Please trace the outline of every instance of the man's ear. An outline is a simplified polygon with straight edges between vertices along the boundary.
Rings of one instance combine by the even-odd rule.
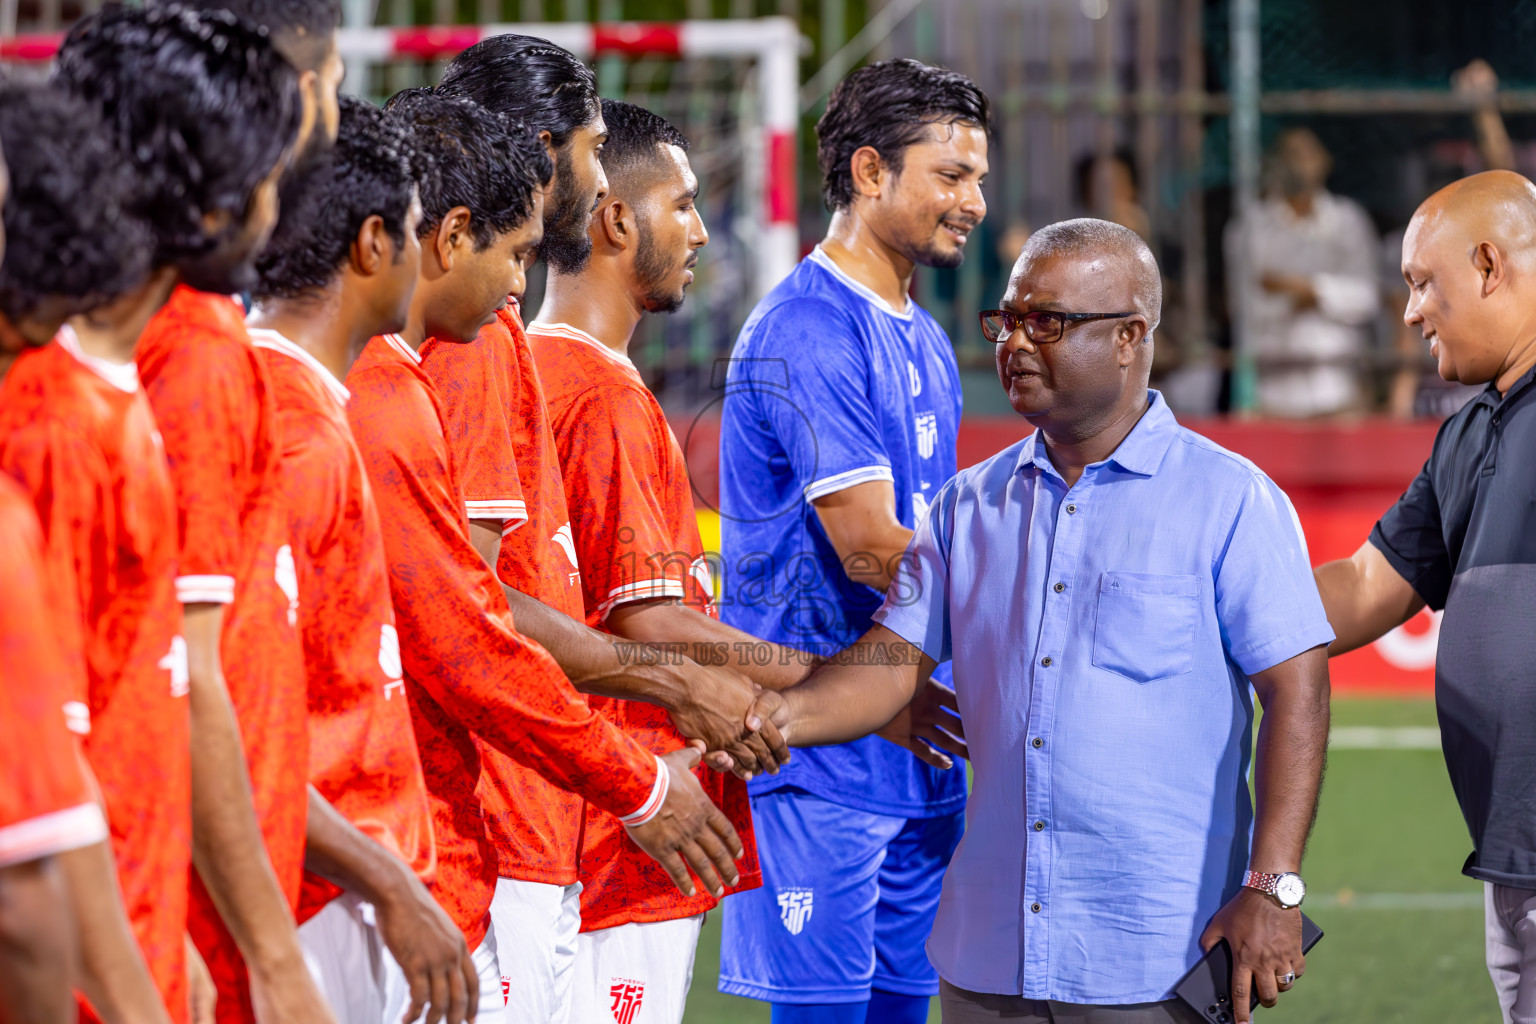
[[[369,277],[376,275],[393,260],[394,245],[381,216],[372,215],[365,219],[351,247],[351,257],[354,269],[360,276]]]
[[[1142,354],[1143,342],[1149,340],[1149,323],[1143,318],[1138,316],[1123,323],[1116,332],[1117,356],[1117,365],[1124,367],[1134,365]]]
[[[877,150],[871,146],[864,146],[855,151],[850,158],[850,166],[852,177],[852,191],[854,195],[875,198],[880,197],[883,188],[889,181],[889,169],[885,164]]]
[[[423,252],[432,256],[443,273],[450,272],[453,268],[456,257],[467,252],[472,246],[473,240],[469,230],[472,217],[471,211],[467,207],[457,206],[448,211],[431,235],[428,244],[423,244]]]
[[[637,239],[637,224],[633,209],[621,199],[613,199],[604,203],[595,216],[601,227],[601,236],[603,241],[612,248],[622,251],[633,246]]]
[[[1481,241],[1473,248],[1471,256],[1473,265],[1482,279],[1481,295],[1486,298],[1504,284],[1508,277],[1509,266],[1502,253],[1495,244],[1489,241]]]
[[[539,141],[545,149],[547,154],[552,162],[556,159],[556,152],[552,138],[552,133],[547,130],[541,130],[538,134]]]

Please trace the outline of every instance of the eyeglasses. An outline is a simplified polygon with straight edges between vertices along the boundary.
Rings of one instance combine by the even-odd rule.
[[[1123,318],[1138,315],[1136,311],[1109,313],[1071,313],[1041,310],[1018,314],[1003,310],[986,310],[978,314],[983,333],[989,342],[1001,343],[1014,331],[1022,327],[1028,340],[1036,345],[1057,342],[1062,338],[1067,326],[1089,321]]]

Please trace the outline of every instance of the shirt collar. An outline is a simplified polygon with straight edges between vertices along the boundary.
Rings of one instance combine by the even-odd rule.
[[[309,352],[290,339],[275,330],[248,326],[248,332],[254,346],[280,352],[299,362],[315,374],[340,404],[344,406],[349,402],[350,392],[341,381],[322,363]]]
[[[1149,408],[1118,447],[1104,462],[1113,463],[1128,472],[1150,477],[1156,473],[1178,428],[1177,421],[1158,390],[1148,389]],[[1018,469],[1033,465],[1042,470],[1056,474],[1041,433],[1037,428],[1024,442],[1019,452]]]

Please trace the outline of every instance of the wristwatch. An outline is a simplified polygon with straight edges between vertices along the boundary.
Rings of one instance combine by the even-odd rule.
[[[1283,908],[1289,909],[1299,907],[1306,896],[1306,886],[1299,874],[1292,872],[1277,874],[1250,871],[1246,872],[1242,884],[1271,896]]]

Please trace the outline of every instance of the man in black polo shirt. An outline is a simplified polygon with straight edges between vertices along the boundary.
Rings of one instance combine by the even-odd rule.
[[[1474,845],[1463,872],[1486,883],[1487,964],[1507,1024],[1536,1023],[1536,627],[1536,354],[1536,185],[1518,174],[1500,171],[1470,176],[1435,194],[1420,207],[1406,232],[1402,269],[1410,291],[1404,322],[1421,330],[1445,380],[1487,386],[1479,396],[1442,425],[1425,468],[1352,557],[1318,567],[1315,576],[1336,638],[1329,652],[1336,655],[1373,641],[1425,606],[1443,610],[1436,673],[1436,696],[1445,760]]]

